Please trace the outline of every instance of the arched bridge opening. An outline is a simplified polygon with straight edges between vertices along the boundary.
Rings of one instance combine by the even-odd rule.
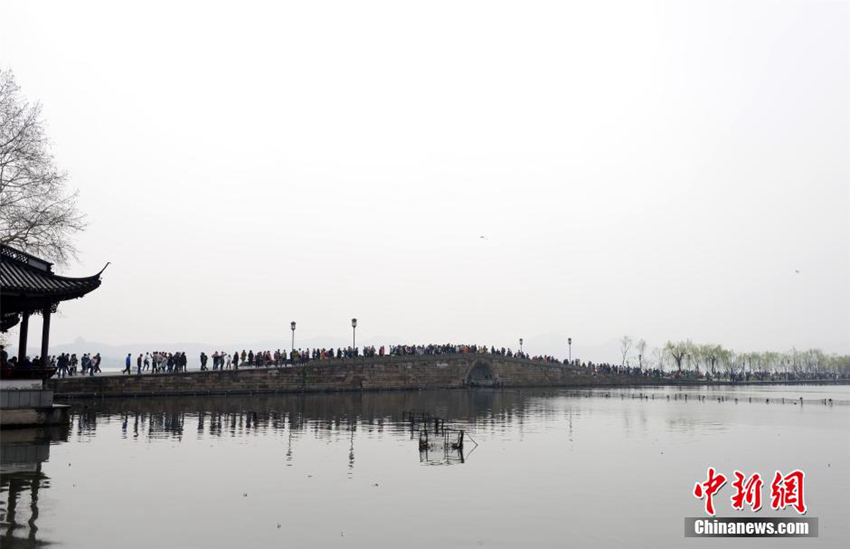
[[[477,360],[466,374],[465,384],[470,387],[494,387],[498,385],[496,377],[489,362],[482,360]]]

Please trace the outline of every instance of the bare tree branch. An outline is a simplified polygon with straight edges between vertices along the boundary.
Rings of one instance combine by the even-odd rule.
[[[30,104],[22,98],[11,71],[0,71],[0,242],[63,264],[77,255],[71,237],[86,226],[85,218],[77,209],[77,192],[67,190],[67,173],[58,169],[55,164],[49,141],[45,134],[41,117],[41,107],[39,103]]]

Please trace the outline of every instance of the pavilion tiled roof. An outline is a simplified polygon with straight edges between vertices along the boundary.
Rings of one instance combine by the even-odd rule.
[[[82,297],[100,286],[102,270],[93,276],[79,278],[65,277],[53,273],[51,263],[35,256],[5,245],[0,245],[0,332],[6,332],[21,321],[19,351],[19,360],[23,360],[26,349],[27,328],[30,314],[41,313],[44,319],[43,324],[42,356],[47,356],[48,350],[50,313],[55,312],[59,302]]]
[[[0,246],[0,293],[5,298],[14,297],[36,297],[53,298],[57,301],[79,297],[101,286],[100,273],[89,277],[75,278],[60,276],[52,272],[52,268],[50,263],[10,247],[6,246]]]

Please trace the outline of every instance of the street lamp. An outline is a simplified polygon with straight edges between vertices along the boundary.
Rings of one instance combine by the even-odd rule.
[[[523,351],[523,338],[519,338],[520,349],[520,353],[524,352]]]
[[[291,322],[292,338],[292,350],[294,353],[294,341],[296,326],[296,322],[294,321]]]
[[[357,319],[352,317],[351,321],[352,331],[353,331],[352,338],[352,345],[353,349],[356,349],[356,335]]]
[[[571,348],[572,338],[570,337],[568,337],[568,342],[569,352],[568,350],[569,355],[568,359],[571,363]]]

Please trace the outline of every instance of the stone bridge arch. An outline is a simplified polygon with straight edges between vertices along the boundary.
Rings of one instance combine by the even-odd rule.
[[[464,382],[466,386],[473,387],[494,387],[498,385],[498,380],[489,361],[481,359],[477,359],[467,371]]]

